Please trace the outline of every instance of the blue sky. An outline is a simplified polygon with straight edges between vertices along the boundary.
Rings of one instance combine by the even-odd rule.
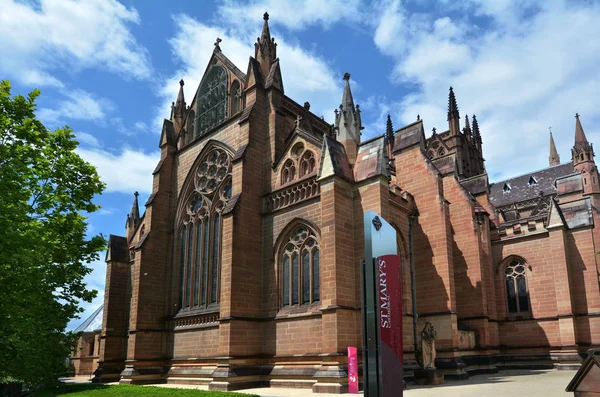
[[[12,81],[14,93],[25,93],[39,87],[38,114],[50,129],[69,124],[79,138],[79,154],[97,167],[108,188],[97,200],[103,208],[90,216],[90,233],[124,234],[124,224],[135,190],[140,192],[140,203],[144,203],[151,191],[151,173],[159,158],[158,143],[162,119],[169,116],[170,106],[177,93],[179,79],[184,78],[188,102],[196,89],[218,35],[223,52],[244,72],[262,26],[262,13],[269,11],[271,32],[276,39],[286,94],[300,103],[310,101],[311,109],[331,122],[340,101],[343,72],[351,72],[353,95],[363,111],[364,140],[384,132],[386,115],[391,114],[396,129],[422,116],[427,131],[446,129],[447,91],[453,85],[462,117],[476,114],[480,123],[486,166],[492,182],[548,166],[548,129],[551,125],[562,162],[569,161],[574,132],[574,113],[578,112],[589,140],[600,143],[600,23],[600,2],[477,0],[428,0],[363,2],[351,0],[272,0],[208,2],[188,1],[45,0],[37,1],[0,0],[0,78]],[[87,279],[90,287],[100,291],[94,303],[84,305],[88,315],[102,302],[105,265],[102,260],[92,264],[93,272]],[[74,320],[71,329],[82,320]]]

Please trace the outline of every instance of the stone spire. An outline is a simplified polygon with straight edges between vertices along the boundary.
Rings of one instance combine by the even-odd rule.
[[[588,142],[579,118],[579,114],[575,115],[576,120],[575,141],[572,151],[572,157],[574,168],[577,172],[581,173],[583,185],[583,194],[585,195],[594,193],[595,194],[600,193],[600,180],[594,158],[594,153],[593,146]]]
[[[469,120],[468,115],[465,115],[465,127],[463,128],[463,132],[468,141],[472,141],[472,131],[471,129]]]
[[[184,82],[182,78],[179,82],[180,86],[178,94],[176,101],[172,104],[171,121],[173,121],[175,130],[179,131],[183,124],[185,116],[186,108],[186,104],[184,96],[184,89],[183,91]]]
[[[391,117],[388,113],[386,125],[386,137],[387,141],[391,143],[392,147],[394,143],[394,132]]]
[[[136,190],[134,193],[134,200],[130,212],[127,216],[126,225],[127,236],[128,240],[130,239],[138,225],[140,221],[140,217],[138,199],[139,194]]]
[[[575,115],[576,120],[575,139],[574,146],[572,150],[572,157],[575,169],[580,172],[584,170],[588,171],[591,166],[595,167],[593,146],[588,142],[579,118],[579,114]]]
[[[335,126],[338,133],[338,140],[344,145],[350,165],[354,165],[360,141],[360,132],[363,128],[362,126],[359,106],[354,104],[349,82],[350,78],[350,73],[345,73],[343,78],[345,82],[343,94],[339,112],[336,112]]]
[[[273,63],[277,59],[276,50],[277,44],[275,43],[275,39],[271,37],[268,23],[269,15],[266,11],[263,16],[264,22],[262,32],[255,45],[255,58],[260,64],[263,77],[267,77]]]
[[[549,166],[553,166],[561,164],[560,163],[560,158],[556,148],[552,133],[550,130],[550,151],[549,162]]]
[[[460,124],[460,118],[457,104],[454,92],[451,86],[449,90],[448,109],[448,119],[449,125],[450,135],[458,135],[460,131],[459,122]]]
[[[575,116],[576,120],[575,142],[575,147],[578,148],[587,148],[590,146],[583,129],[579,118],[579,114],[577,112]]]
[[[480,150],[481,152],[481,147],[482,141],[479,128],[478,122],[476,118],[476,115],[472,115],[472,139],[475,143],[479,151]]]

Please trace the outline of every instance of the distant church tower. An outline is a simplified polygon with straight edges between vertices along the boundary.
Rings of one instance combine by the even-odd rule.
[[[549,162],[549,166],[555,166],[560,164],[560,158],[557,152],[557,151],[553,137],[551,130],[550,133],[550,151]]]
[[[584,195],[595,193],[600,193],[600,182],[598,176],[598,170],[594,160],[594,152],[593,147],[588,141],[586,137],[579,118],[579,114],[575,115],[576,120],[575,141],[572,151],[572,158],[574,167],[576,171],[582,174],[583,187]]]

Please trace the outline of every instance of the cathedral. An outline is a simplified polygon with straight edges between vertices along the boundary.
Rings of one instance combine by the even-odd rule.
[[[410,377],[415,367],[420,330],[429,321],[437,332],[435,365],[449,378],[463,378],[504,368],[569,368],[578,366],[589,348],[600,346],[600,279],[596,251],[600,249],[600,213],[600,176],[579,116],[575,118],[572,158],[562,164],[550,135],[549,167],[504,181],[489,183],[483,153],[485,131],[481,131],[476,116],[461,118],[454,90],[450,88],[448,100],[448,129],[426,136],[423,118],[395,130],[389,117],[386,132],[362,141],[361,109],[352,98],[350,73],[344,74],[341,102],[332,125],[312,113],[308,102],[301,103],[285,95],[281,63],[265,12],[263,30],[243,71],[230,61],[217,42],[199,87],[186,102],[183,80],[169,118],[164,120],[159,144],[161,155],[153,174],[152,193],[139,211],[137,193],[126,221],[125,236],[111,235],[106,258],[107,270],[102,322],[94,347],[95,382],[203,384],[212,390],[235,390],[259,386],[310,388],[316,393],[341,393],[347,390],[347,346],[362,347],[360,263],[364,256],[363,211],[374,210],[397,230],[397,249],[401,258],[405,376]]]

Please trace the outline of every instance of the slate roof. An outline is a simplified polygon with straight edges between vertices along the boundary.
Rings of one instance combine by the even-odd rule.
[[[318,178],[334,175],[339,177],[349,182],[354,182],[352,168],[350,167],[344,146],[339,142],[326,135],[325,134],[323,142],[323,147],[321,155],[320,168],[318,174]]]
[[[517,177],[497,182],[490,185],[490,199],[493,205],[497,207],[538,197],[556,193],[555,185],[555,179],[575,173],[573,163],[569,162],[522,175]],[[537,184],[530,185],[530,177],[534,178]],[[504,190],[505,183],[510,186],[510,190],[506,192]]]
[[[393,151],[395,153],[409,147],[421,142],[424,137],[423,128],[423,120],[419,120],[412,123],[397,130],[394,144]]]
[[[129,262],[128,255],[129,257],[129,250],[126,238],[121,236],[111,235],[109,237],[107,256],[108,257],[110,251],[110,260],[118,262]]]
[[[84,320],[82,324],[74,330],[74,333],[90,333],[99,330],[101,330],[102,326],[103,310],[104,305],[103,304],[95,311],[85,320]]]
[[[381,135],[359,144],[356,162],[354,168],[354,178],[356,182],[361,181],[376,175],[382,175],[389,176],[387,161],[387,158],[385,154],[385,135]]]

